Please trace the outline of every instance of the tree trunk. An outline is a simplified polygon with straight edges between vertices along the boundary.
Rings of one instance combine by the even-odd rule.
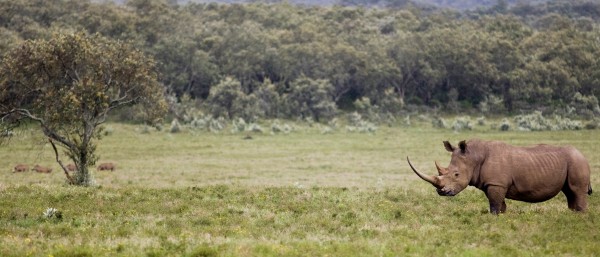
[[[78,170],[75,176],[75,179],[76,185],[85,186],[89,186],[93,185],[93,179],[90,172],[89,171],[89,164],[88,166],[89,159],[89,155],[86,150],[80,151],[80,152],[77,160],[75,161],[78,162],[77,166]]]
[[[503,89],[504,103],[506,109],[508,113],[512,113],[513,109],[513,101],[512,96],[510,91],[511,87],[511,83],[510,82],[506,82],[504,85]]]

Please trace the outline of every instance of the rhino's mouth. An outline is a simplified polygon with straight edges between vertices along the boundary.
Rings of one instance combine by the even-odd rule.
[[[457,194],[454,191],[446,188],[441,188],[436,189],[437,193],[441,196],[454,196]]]

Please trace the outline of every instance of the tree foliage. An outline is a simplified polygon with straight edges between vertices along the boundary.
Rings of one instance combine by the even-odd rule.
[[[487,110],[517,113],[521,111],[566,109],[577,93],[587,97],[600,97],[600,48],[599,2],[590,0],[521,2],[517,1],[487,1],[490,7],[464,11],[458,11],[419,5],[411,1],[339,1],[344,3],[386,6],[390,8],[370,8],[350,6],[297,6],[287,3],[252,3],[242,4],[188,3],[178,5],[166,0],[132,0],[123,5],[70,0],[37,1],[34,6],[27,0],[13,0],[0,4],[0,34],[6,35],[0,42],[0,51],[6,51],[23,40],[49,38],[58,29],[96,33],[112,39],[129,40],[140,49],[157,60],[158,78],[177,97],[188,95],[214,112],[223,106],[210,95],[228,78],[239,83],[239,101],[257,101],[259,106],[243,113],[233,110],[223,116],[256,115],[271,118],[294,118],[299,114],[283,100],[299,90],[292,87],[303,85],[299,80],[326,81],[332,86],[328,91],[336,110],[353,111],[355,100],[368,98],[371,105],[382,112],[399,113],[405,108],[424,106],[452,112],[471,110],[487,104],[493,98],[495,107]],[[472,4],[472,0],[443,1],[461,9]],[[438,0],[427,0],[433,4],[440,4]]]
[[[20,125],[22,120],[30,120],[40,125],[43,132],[55,149],[57,145],[63,148],[68,157],[74,161],[79,172],[73,178],[64,170],[71,183],[88,186],[92,181],[88,169],[96,161],[95,142],[99,137],[100,125],[105,122],[109,112],[120,107],[135,104],[147,105],[147,120],[154,121],[163,115],[166,107],[163,95],[164,90],[157,80],[157,74],[154,70],[154,61],[143,53],[120,41],[114,41],[98,35],[79,34],[55,34],[48,40],[27,40],[4,57],[0,72],[0,110],[2,125],[7,129]],[[62,165],[57,154],[57,161]]]

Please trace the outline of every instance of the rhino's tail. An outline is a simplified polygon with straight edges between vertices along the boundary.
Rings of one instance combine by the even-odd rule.
[[[593,191],[591,186],[591,182],[588,186],[588,193],[587,191],[588,195],[591,195]]]

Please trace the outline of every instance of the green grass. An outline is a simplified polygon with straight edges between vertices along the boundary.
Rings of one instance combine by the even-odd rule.
[[[98,148],[101,160],[117,162],[116,172],[94,172],[98,187],[88,188],[66,186],[49,146],[33,143],[37,137],[26,131],[0,149],[0,202],[0,256],[347,256],[438,256],[442,255],[461,256],[592,256],[600,253],[599,230],[600,151],[598,131],[527,132],[499,132],[482,129],[460,133],[428,127],[392,128],[381,127],[375,135],[338,132],[322,136],[317,128],[305,128],[288,135],[253,134],[253,140],[243,140],[244,134],[179,133],[169,134],[163,132],[139,133],[134,126],[110,124],[114,132],[102,140]],[[585,154],[592,167],[592,184],[596,191],[590,198],[590,207],[587,213],[570,212],[562,194],[547,202],[536,204],[508,201],[508,213],[497,216],[488,214],[487,200],[481,191],[470,187],[455,197],[439,197],[433,188],[415,176],[404,161],[407,155],[422,170],[434,171],[433,160],[446,165],[450,159],[441,142],[446,139],[455,142],[473,137],[502,140],[517,145],[544,143],[575,146]],[[52,174],[10,173],[16,163],[51,165],[56,171]],[[62,218],[46,218],[41,215],[50,206],[62,212]]]

